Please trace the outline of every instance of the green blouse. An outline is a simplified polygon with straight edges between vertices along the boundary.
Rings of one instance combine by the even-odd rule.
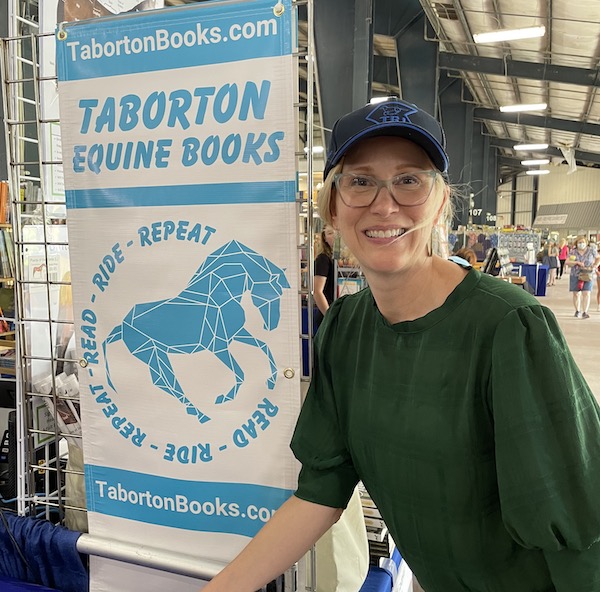
[[[571,356],[553,313],[522,289],[472,269],[441,307],[417,320],[390,325],[379,312],[369,289],[337,300],[329,310],[315,340],[315,374],[292,441],[292,449],[302,465],[296,496],[307,501],[344,508],[358,479],[362,480],[381,512],[399,550],[427,592],[600,592],[600,408]]]

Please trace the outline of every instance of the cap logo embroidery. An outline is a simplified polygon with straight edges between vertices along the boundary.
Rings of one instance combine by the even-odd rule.
[[[381,104],[369,114],[366,119],[376,124],[393,123],[407,122],[412,123],[409,116],[417,112],[417,109],[400,103]]]

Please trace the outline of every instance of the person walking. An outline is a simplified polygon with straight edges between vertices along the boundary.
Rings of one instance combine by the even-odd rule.
[[[554,286],[556,282],[557,274],[559,267],[559,250],[554,240],[549,240],[548,244],[547,253],[547,264],[549,269],[548,272],[548,277],[547,286]]]
[[[596,270],[596,274],[597,292],[597,312],[600,312],[600,265],[599,265]]]
[[[558,279],[562,278],[566,261],[569,255],[569,247],[566,239],[564,237],[560,239],[559,248],[559,262],[560,266],[558,272]]]
[[[595,277],[595,270],[600,263],[600,258],[597,251],[589,245],[586,237],[581,235],[576,238],[575,246],[571,251],[567,264],[570,268],[570,283],[569,290],[572,292],[576,318],[588,319],[590,316],[588,312],[591,298],[591,293]]]

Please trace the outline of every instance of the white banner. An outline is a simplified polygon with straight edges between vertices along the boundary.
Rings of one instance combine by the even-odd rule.
[[[210,3],[66,25],[56,33],[63,152],[78,355],[89,363],[80,373],[88,509],[90,533],[222,561],[233,558],[296,487],[297,466],[288,445],[299,409],[299,348],[298,269],[295,166],[296,114],[291,2],[262,1]],[[188,590],[182,580],[174,578],[169,590]]]

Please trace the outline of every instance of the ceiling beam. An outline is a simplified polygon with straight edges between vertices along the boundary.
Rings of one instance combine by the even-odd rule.
[[[521,165],[519,161],[512,157],[503,155],[498,158],[498,162],[499,166],[504,166],[509,167],[516,170],[524,170],[522,171],[528,170],[528,167]]]
[[[512,150],[515,144],[521,143],[515,140],[505,138],[501,138],[494,136],[490,136],[490,145],[499,148],[508,149]],[[575,160],[583,162],[587,162],[596,164],[600,164],[600,154],[576,150],[575,153]],[[533,152],[536,153],[543,153],[549,156],[557,156],[563,158],[562,153],[559,148],[550,146],[546,149]],[[522,160],[527,159],[527,152],[523,152],[520,157],[518,153],[513,155],[503,155],[504,158],[512,158]]]
[[[596,136],[600,136],[600,124],[561,119],[545,116],[533,115],[526,113],[520,113],[500,112],[499,110],[484,108],[476,108],[474,111],[474,118],[481,120],[488,120],[519,125],[529,126],[581,134]]]
[[[458,54],[446,52],[439,52],[439,67],[443,69],[473,72],[477,73],[562,83],[593,87],[600,87],[600,71],[598,70],[541,63],[537,63],[514,60],[509,57],[497,58]]]

